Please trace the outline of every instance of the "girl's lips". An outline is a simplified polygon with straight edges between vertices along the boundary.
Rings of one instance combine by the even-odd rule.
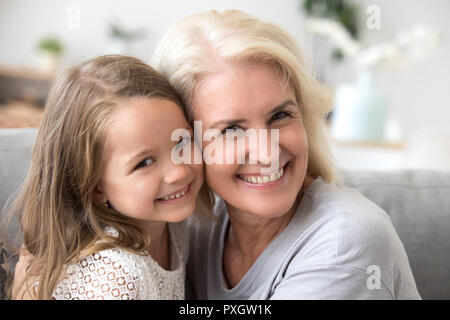
[[[190,194],[192,182],[187,186],[186,190],[182,196],[181,194],[178,198],[168,199],[166,200],[162,198],[155,200],[157,203],[164,204],[175,204],[182,201],[187,198]],[[180,193],[185,189],[181,190],[177,193]],[[175,192],[174,194],[176,194]]]
[[[283,168],[283,173],[282,177],[277,180],[273,181],[271,181],[261,184],[254,183],[248,182],[239,177],[239,175],[236,176],[237,179],[246,186],[256,189],[270,189],[278,186],[282,184],[286,179],[287,173],[289,169],[289,161]],[[251,177],[253,175],[246,175],[244,176],[249,176]]]

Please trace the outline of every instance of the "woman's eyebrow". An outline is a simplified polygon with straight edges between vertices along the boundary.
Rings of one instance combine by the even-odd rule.
[[[223,124],[232,125],[242,123],[248,121],[245,119],[223,119],[225,120],[220,120],[213,123],[210,127],[210,128],[214,128],[218,126],[216,125]]]
[[[215,128],[220,124],[225,124],[229,126],[232,125],[242,123],[248,121],[245,119],[224,119],[222,120],[216,121],[209,127],[211,128]],[[286,101],[277,106],[268,112],[269,115],[281,110],[285,108],[290,105],[294,106],[298,106],[297,105],[294,101],[290,100],[286,100]]]
[[[268,112],[268,116],[269,115],[273,114],[284,109],[288,106],[292,106],[290,105],[297,107],[297,105],[294,101],[290,100],[288,100],[277,106]]]

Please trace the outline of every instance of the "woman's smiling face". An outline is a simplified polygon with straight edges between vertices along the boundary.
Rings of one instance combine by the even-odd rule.
[[[299,108],[294,91],[289,85],[284,85],[278,73],[273,67],[262,64],[237,64],[223,69],[202,79],[195,92],[192,102],[193,113],[196,120],[201,120],[203,132],[212,128],[217,129],[225,134],[226,130],[246,129],[268,129],[267,137],[271,137],[270,129],[279,129],[279,165],[273,171],[272,177],[268,174],[261,175],[261,168],[269,168],[269,164],[259,157],[256,164],[249,164],[249,145],[247,140],[245,152],[245,164],[237,161],[236,143],[224,143],[223,154],[234,152],[234,164],[205,164],[205,177],[209,187],[226,201],[231,208],[269,218],[278,217],[288,212],[295,202],[305,179],[308,161],[308,143]],[[203,144],[204,150],[214,140]]]

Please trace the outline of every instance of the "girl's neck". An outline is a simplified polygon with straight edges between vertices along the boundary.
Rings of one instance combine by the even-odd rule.
[[[145,230],[150,236],[150,244],[147,251],[150,255],[163,269],[168,270],[170,269],[170,240],[168,227],[168,223],[164,222],[149,222],[144,225]]]

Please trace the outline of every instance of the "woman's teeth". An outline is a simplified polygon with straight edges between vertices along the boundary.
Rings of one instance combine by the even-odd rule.
[[[177,198],[184,196],[187,191],[189,184],[184,190],[178,193],[167,196],[162,198],[164,200],[169,200]]]
[[[240,174],[239,178],[247,182],[254,184],[264,184],[278,180],[283,176],[284,172],[284,168],[280,168],[276,173],[272,173],[271,175],[257,176],[250,176],[252,177],[246,176],[241,176]]]

